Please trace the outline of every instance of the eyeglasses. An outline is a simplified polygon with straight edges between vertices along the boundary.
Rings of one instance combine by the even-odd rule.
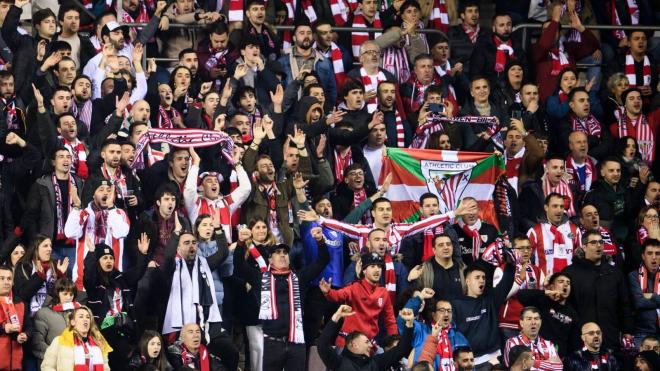
[[[451,314],[452,313],[452,309],[442,308],[436,308],[435,312]]]
[[[602,239],[600,240],[591,240],[587,242],[587,244],[594,245],[604,245],[604,241]]]
[[[594,330],[592,331],[585,332],[581,335],[598,336],[599,336],[603,333],[599,330]]]
[[[368,51],[363,51],[361,55],[379,55],[380,53],[380,51],[372,50],[366,50]]]

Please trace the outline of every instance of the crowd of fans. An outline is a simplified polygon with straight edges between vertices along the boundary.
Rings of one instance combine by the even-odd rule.
[[[631,26],[657,25],[660,20],[659,2],[647,0],[496,1],[492,20],[481,19],[478,0],[218,0],[134,0],[110,1],[0,0],[0,370],[409,370],[660,370],[660,187],[657,137],[660,124],[659,37]],[[436,191],[419,197],[419,221],[394,220],[399,192],[393,188],[386,148],[413,148],[493,153],[504,158],[506,170],[495,185],[490,214],[469,196],[442,212]],[[512,26],[523,21],[539,24],[524,36]],[[592,24],[622,26],[626,29],[589,30]],[[356,28],[353,32],[332,32],[338,25]]]

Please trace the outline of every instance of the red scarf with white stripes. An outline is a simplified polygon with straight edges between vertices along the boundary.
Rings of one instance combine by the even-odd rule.
[[[640,245],[643,245],[645,241],[649,238],[649,234],[647,229],[643,226],[641,226],[637,231],[637,240]]]
[[[353,163],[352,156],[352,152],[350,146],[346,153],[346,155],[342,157],[340,150],[336,149],[334,151],[334,155],[335,175],[338,180],[338,184],[342,182],[344,178],[344,169],[349,166]]]
[[[651,293],[656,295],[660,295],[660,271],[654,272],[653,282],[653,286],[652,290],[648,285],[649,277],[649,272],[642,262],[638,270],[638,277],[641,289],[642,294],[647,293]],[[658,324],[660,327],[660,309],[656,309]]]
[[[442,329],[438,335],[438,342],[436,350],[436,354],[440,356],[441,363],[444,367],[440,368],[444,371],[450,371],[455,369],[452,361],[453,359],[453,351],[451,343],[448,335],[450,330],[452,327],[451,322],[447,327]],[[448,361],[445,360],[449,360],[449,362],[445,367],[444,363]]]
[[[635,25],[639,24],[639,10],[635,0],[627,0],[627,6],[631,21],[631,25]],[[616,8],[616,0],[611,0],[610,4],[611,20],[611,25],[622,25],[618,12]],[[625,31],[620,29],[612,31],[614,35],[619,41],[626,37]]]
[[[353,55],[355,60],[358,61],[360,56],[360,47],[362,44],[370,39],[369,32],[361,32],[353,31],[351,38],[352,49]],[[358,28],[366,28],[368,27],[366,19],[361,11],[355,14],[353,20],[353,27]],[[381,20],[380,20],[378,11],[376,13],[371,27],[376,28],[382,28]],[[381,33],[375,33],[375,37],[381,36]]]
[[[480,25],[475,26],[477,27],[472,27],[463,23],[461,25],[464,31],[468,37],[471,43],[474,44],[476,43],[480,30]]]
[[[17,110],[15,102],[15,97],[11,98],[12,99],[7,100],[1,97],[0,100],[4,103],[6,112],[6,118],[7,126],[9,130],[18,130],[19,128],[17,121]]]
[[[146,6],[144,2],[140,2],[139,7],[139,12],[135,20],[125,9],[122,13],[122,23],[148,23],[150,19],[148,11]],[[131,26],[131,31],[137,32],[137,28]]]
[[[74,335],[74,367],[73,371],[104,371],[104,361],[102,351],[92,338],[93,337],[88,337],[86,343],[82,341],[79,337]]]
[[[198,214],[199,215],[207,214],[212,216],[219,215],[219,221],[221,226],[227,226],[230,233],[232,225],[231,222],[230,210],[230,206],[233,202],[231,195],[220,198],[221,207],[216,207],[214,203],[210,202],[206,197],[200,197],[199,201],[200,203],[200,208]],[[227,235],[227,239],[231,242],[231,235]]]
[[[252,257],[257,263],[261,272],[266,272],[268,269],[268,265],[267,265],[265,260],[259,251],[254,244],[253,242],[248,249],[248,251]]]
[[[422,262],[426,261],[430,258],[434,258],[433,244],[433,240],[437,234],[438,235],[444,233],[444,226],[441,225],[435,228],[429,228],[424,231],[423,246],[423,251]]]
[[[471,238],[472,242],[472,261],[476,263],[479,259],[480,250],[482,245],[481,237],[479,231],[481,227],[481,220],[478,220],[472,227],[466,224],[460,219],[458,223],[461,228],[466,235]]]
[[[407,54],[405,48],[389,47],[384,50],[383,55],[383,68],[394,75],[399,83],[403,84],[410,78],[410,69]]]
[[[394,263],[391,254],[385,253],[384,259],[385,265],[385,271],[384,275],[385,287],[388,292],[390,296],[391,302],[394,303],[396,299],[396,275],[394,267]]]
[[[565,52],[564,47],[563,39],[560,38],[559,42],[557,47],[552,48],[549,52],[550,57],[552,60],[552,65],[551,76],[558,76],[561,71],[570,66],[570,64],[567,53]]]
[[[210,356],[206,347],[200,343],[197,354],[199,362],[199,371],[211,371],[210,362]],[[196,356],[189,351],[184,344],[181,344],[181,359],[184,367],[196,370],[198,366],[195,362]]]
[[[493,41],[497,50],[496,53],[495,64],[494,68],[496,72],[500,73],[504,71],[507,60],[507,55],[514,60],[515,56],[514,51],[512,47],[512,43],[511,39],[507,40],[506,42],[502,42],[498,37],[494,35],[493,37]]]
[[[655,136],[648,122],[646,115],[640,113],[637,119],[630,119],[624,109],[619,115],[618,135],[620,139],[625,136],[632,136],[637,140],[639,151],[643,160],[649,164],[653,162],[655,158]],[[635,131],[629,134],[629,128],[630,128]]]
[[[71,168],[75,170],[74,172],[77,176],[84,180],[88,179],[89,173],[88,167],[86,162],[87,154],[85,150],[85,146],[82,141],[76,140],[77,143],[74,144],[63,138],[62,141],[63,146],[68,149],[72,156],[73,167]]]
[[[600,138],[601,134],[601,127],[600,122],[596,119],[594,115],[590,113],[586,118],[582,119],[578,118],[573,112],[570,115],[572,131],[579,131],[584,133],[590,136],[595,136]]]
[[[379,69],[377,75],[377,80],[374,85],[374,82],[368,74],[364,67],[361,67],[360,70],[361,79],[366,91],[370,91],[371,90],[376,91],[379,84],[382,82],[386,81],[386,77],[383,71]],[[368,112],[371,113],[377,109],[378,106],[377,93],[376,96],[370,99],[366,103]]]
[[[272,184],[268,185],[259,184],[259,189],[263,194],[266,199],[268,204],[269,222],[271,227],[277,227],[278,219],[277,221],[276,202],[276,195],[280,194],[275,182],[272,182]]]
[[[115,168],[114,172],[110,172],[105,163],[101,167],[102,174],[103,178],[107,180],[116,187],[116,193],[122,197],[127,194],[127,180],[125,175],[122,171],[120,166]]]
[[[172,118],[179,117],[181,116],[179,112],[172,106],[169,111],[173,115],[171,119],[168,111],[164,109],[163,105],[158,105],[158,111],[157,122],[158,128],[165,129],[175,129],[174,125],[172,121]]]
[[[51,309],[56,312],[62,312],[74,310],[81,307],[80,303],[73,301],[75,302],[65,303],[60,303],[53,305]]]
[[[643,77],[643,81],[639,82],[637,80],[637,76],[635,68],[635,61],[631,53],[628,53],[625,58],[625,73],[627,78],[629,82],[629,87],[631,88],[639,86],[650,86],[652,79],[652,70],[650,62],[648,56],[644,55],[643,64],[643,69],[642,73]]]
[[[343,54],[341,50],[338,45],[334,42],[332,42],[328,53],[323,53],[325,58],[329,57],[332,63],[335,76],[336,84],[338,88],[342,86],[347,77],[345,71],[345,67],[343,61]],[[315,42],[314,48],[318,50],[318,46]]]
[[[243,22],[243,13],[244,15],[243,8],[244,0],[229,0],[228,19],[229,22]]]
[[[565,180],[561,179],[557,185],[553,186],[548,178],[544,174],[543,179],[543,188],[545,197],[551,193],[557,193],[564,196],[564,207],[568,216],[571,217],[575,216],[576,214],[573,201],[573,195],[569,185]]]
[[[405,132],[402,120],[398,110],[394,109],[395,117],[396,140],[396,146],[399,148],[405,148]]]
[[[365,189],[363,188],[353,193],[354,194],[354,198],[353,202],[352,209],[356,208],[359,204],[367,199],[367,195]],[[372,219],[370,213],[366,212],[362,215],[361,220],[362,224],[367,225],[372,223]]]
[[[440,30],[445,33],[447,33],[449,25],[449,21],[447,8],[444,0],[434,0],[430,15],[429,16],[430,28]]]
[[[434,68],[439,77],[442,77],[448,74],[452,76],[450,60],[447,60],[444,65],[439,65],[434,59]],[[454,101],[457,101],[455,89],[454,89],[453,85],[449,85],[448,90],[449,88],[449,94]]]
[[[345,0],[330,0],[330,6],[334,21],[336,26],[340,27],[345,25],[348,20],[351,9],[346,5]]]
[[[549,222],[550,231],[553,235],[553,272],[559,272],[564,269],[568,265],[568,261],[566,258],[557,256],[557,252],[565,251],[565,240],[564,236],[555,225]]]
[[[608,353],[603,353],[596,357],[588,350],[586,346],[582,348],[582,352],[585,354],[591,355],[590,366],[591,366],[591,370],[597,370],[604,369],[608,369],[609,355]]]
[[[67,181],[69,185],[68,190],[68,199],[65,205],[62,194],[62,191],[60,187],[54,171],[53,170],[52,176],[52,180],[55,193],[56,222],[56,241],[67,240],[64,231],[64,226],[65,222],[64,217],[64,208],[67,207],[67,216],[69,212],[72,204],[72,194],[75,188],[75,184],[72,176],[68,175]]]

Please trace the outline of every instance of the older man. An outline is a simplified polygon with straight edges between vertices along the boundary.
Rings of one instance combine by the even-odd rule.
[[[220,363],[217,357],[209,353],[202,341],[202,332],[198,323],[188,323],[182,327],[179,341],[167,348],[167,358],[170,364],[176,369],[216,370],[220,368]]]
[[[378,44],[373,41],[365,41],[359,48],[359,59],[361,66],[353,69],[348,73],[348,77],[361,82],[364,86],[365,93],[364,98],[369,113],[373,113],[378,108],[378,96],[377,92],[379,84],[384,81],[397,82],[396,77],[386,70],[379,67],[381,59],[381,50]]]
[[[584,343],[584,347],[570,355],[566,359],[564,363],[564,370],[569,371],[576,371],[591,370],[595,367],[599,370],[616,371],[620,370],[620,366],[612,351],[603,347],[603,335],[601,329],[597,323],[593,322],[588,322],[583,325],[581,329],[581,338]]]

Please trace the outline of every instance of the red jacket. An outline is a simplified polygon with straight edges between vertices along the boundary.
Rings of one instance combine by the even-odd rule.
[[[1,323],[2,329],[0,332],[0,370],[22,370],[22,364],[23,352],[22,345],[16,341],[16,334],[7,335],[4,331],[4,326],[7,322],[6,321]],[[21,324],[23,324],[23,332],[25,332],[25,324],[24,320],[25,310],[25,306],[23,302],[17,302],[16,298],[14,298],[14,305]]]
[[[559,23],[551,21],[549,26],[544,30],[539,40],[531,46],[530,53],[531,61],[535,65],[536,73],[536,80],[539,85],[539,94],[541,101],[544,101],[556,91],[558,86],[558,76],[551,76],[552,66],[552,58],[549,53],[552,48],[556,46],[555,37],[559,27]],[[581,35],[581,42],[568,41],[564,43],[564,50],[568,57],[568,62],[573,69],[576,61],[592,54],[601,47],[598,40],[589,30],[585,30]]]
[[[338,290],[333,289],[325,295],[327,299],[333,302],[340,302],[351,306],[355,314],[345,318],[341,332],[347,334],[354,331],[359,331],[365,335],[370,339],[374,339],[379,331],[378,321],[381,314],[384,314],[384,322],[388,335],[398,334],[398,331],[392,305],[388,291],[384,288],[377,285],[373,285],[364,279]],[[338,336],[335,344],[339,347],[345,347],[344,336]]]

